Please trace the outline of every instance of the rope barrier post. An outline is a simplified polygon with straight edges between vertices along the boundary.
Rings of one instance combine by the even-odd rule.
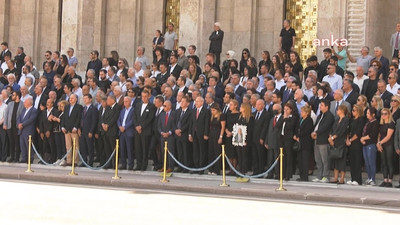
[[[280,157],[279,155],[280,161],[280,185],[278,189],[275,190],[277,191],[288,191],[284,188],[283,187],[283,148],[280,148]]]
[[[115,149],[116,153],[115,158],[116,156],[115,165],[115,173],[114,177],[111,178],[113,179],[120,179],[122,178],[118,176],[118,159],[119,155],[118,157],[119,153],[118,155],[119,151],[119,139],[116,139],[116,145]]]
[[[79,174],[75,173],[75,158],[76,144],[76,140],[77,139],[73,138],[73,143],[72,158],[72,169],[70,173],[69,174],[70,176],[74,176]]]
[[[28,169],[24,172],[32,173],[33,171],[31,169],[31,151],[32,141],[32,137],[33,136],[29,135],[28,144]]]
[[[167,161],[167,154],[168,152],[167,141],[163,142],[165,143],[164,152],[164,156],[163,171],[163,179],[160,181],[164,183],[166,182],[168,182],[170,181],[166,179]]]
[[[226,182],[226,178],[225,163],[225,145],[222,145],[222,158],[221,156],[222,160],[222,173],[223,183],[219,186],[222,187],[229,187],[228,183],[227,185]]]

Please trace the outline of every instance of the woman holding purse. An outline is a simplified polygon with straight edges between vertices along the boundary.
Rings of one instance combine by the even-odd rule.
[[[331,166],[334,171],[334,179],[329,183],[335,183],[344,184],[345,171],[346,167],[346,148],[345,144],[348,132],[349,119],[348,114],[348,108],[344,105],[340,105],[338,108],[336,113],[338,117],[333,125],[328,141],[329,141],[330,146],[335,148],[335,151],[342,151],[342,157],[338,158],[331,159]],[[338,180],[339,173],[340,171],[340,180]]]

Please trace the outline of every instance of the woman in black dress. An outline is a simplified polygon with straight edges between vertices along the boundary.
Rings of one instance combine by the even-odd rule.
[[[247,61],[247,67],[249,75],[250,80],[253,77],[257,76],[258,72],[256,59],[254,57],[250,57]]]
[[[67,56],[64,54],[63,54],[60,59],[60,63],[58,64],[59,65],[55,64],[54,68],[56,68],[56,74],[58,74],[60,75],[62,80],[67,76],[68,67],[69,67]]]
[[[352,110],[352,114],[353,118],[351,120],[349,127],[349,134],[345,144],[349,147],[349,158],[350,164],[351,180],[348,181],[347,184],[356,185],[362,185],[362,162],[363,158],[362,145],[360,141],[362,134],[363,128],[365,124],[364,112],[361,106],[355,104]]]
[[[299,181],[308,181],[308,176],[309,160],[311,155],[312,149],[312,141],[311,134],[313,131],[313,121],[311,117],[311,107],[307,106],[303,106],[301,109],[301,118],[298,127],[297,132],[293,139],[300,142],[300,150],[298,156],[300,175]]]
[[[243,103],[240,108],[240,115],[236,123],[234,124],[237,126],[241,126],[245,127],[247,134],[248,135],[244,135],[244,131],[238,128],[238,132],[234,138],[235,139],[236,139],[238,143],[243,143],[243,146],[239,144],[234,147],[237,152],[238,158],[239,167],[239,171],[243,174],[246,174],[248,170],[248,152],[250,148],[249,144],[251,143],[252,133],[251,134],[254,121],[254,117],[252,117],[251,110],[251,105],[247,103]]]
[[[245,48],[242,51],[242,56],[239,64],[240,66],[240,71],[241,75],[243,74],[245,66],[246,68],[247,66],[247,61],[251,56],[249,49]]]
[[[378,138],[377,149],[380,153],[381,164],[384,180],[380,185],[380,187],[392,187],[392,182],[394,170],[393,160],[394,158],[394,138],[395,124],[392,119],[392,116],[389,109],[383,108],[381,111],[381,116],[379,130]]]
[[[208,152],[208,162],[210,163],[214,161],[221,153],[221,145],[223,142],[223,138],[226,122],[225,114],[222,113],[219,104],[213,104],[211,107],[210,130],[209,128]],[[215,175],[219,175],[221,170],[221,165],[219,160],[218,162],[213,165],[209,170],[209,174]]]
[[[232,143],[232,133],[234,124],[237,122],[240,115],[238,108],[239,104],[237,100],[233,99],[234,100],[231,100],[229,104],[229,108],[230,112],[226,115],[227,119],[226,120],[226,125],[225,129],[226,137],[224,143],[225,141],[225,146],[226,154],[229,159],[230,163],[236,168],[237,168],[238,161],[237,158],[237,154]],[[231,169],[228,175],[233,175],[235,174],[232,169]]]
[[[336,113],[338,117],[333,125],[329,138],[329,144],[337,148],[341,147],[345,147],[346,139],[347,138],[349,121],[347,107],[343,105],[340,105]],[[334,171],[334,177],[331,183],[335,183],[344,184],[345,171],[346,167],[346,147],[344,151],[342,158],[336,159],[331,159],[331,165]],[[337,179],[340,171],[340,180]]]
[[[260,70],[262,65],[268,65],[268,68],[271,68],[271,65],[272,63],[269,51],[265,50],[261,53],[262,60],[259,61],[258,68]],[[268,72],[270,72],[269,70]]]
[[[162,50],[163,50],[164,46],[164,39],[162,35],[160,30],[156,30],[155,35],[155,36],[152,41],[153,55],[153,63],[156,62],[156,55],[155,50],[158,48]]]
[[[294,111],[294,107],[291,102],[287,102],[284,107],[283,119],[277,125],[280,129],[280,138],[281,146],[283,147],[283,151],[285,156],[283,162],[283,177],[286,182],[292,178],[293,170],[293,146],[294,142],[293,138],[296,130],[297,121],[297,117],[293,116]]]

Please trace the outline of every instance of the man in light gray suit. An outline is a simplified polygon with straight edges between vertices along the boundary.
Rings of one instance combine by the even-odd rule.
[[[398,23],[396,27],[396,32],[391,36],[390,45],[392,49],[392,53],[394,57],[398,57],[398,54],[400,46],[400,23]]]
[[[333,98],[334,96],[334,100],[330,102],[330,111],[337,119],[337,115],[336,112],[338,108],[341,105],[345,105],[347,108],[349,113],[350,111],[351,113],[351,107],[350,103],[349,103],[342,99],[344,94],[342,89],[337,89],[334,93]]]

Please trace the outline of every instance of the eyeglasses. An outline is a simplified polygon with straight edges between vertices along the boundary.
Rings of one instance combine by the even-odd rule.
[[[396,100],[391,100],[391,102],[399,102]]]
[[[46,55],[48,54],[44,55],[47,57],[51,55]]]
[[[122,64],[124,62],[118,62],[118,64]]]
[[[388,79],[394,79],[394,77],[388,77]]]
[[[352,109],[352,112],[356,112],[356,110],[354,109]]]
[[[163,105],[163,107],[168,107],[165,105]]]
[[[388,113],[386,112],[382,112],[381,115],[388,115]]]
[[[375,67],[379,65],[376,64],[371,65]]]
[[[362,99],[357,99],[357,101],[362,101]]]
[[[133,93],[133,91],[128,91],[128,93]]]
[[[247,52],[243,52],[242,54],[246,54],[247,56]]]

